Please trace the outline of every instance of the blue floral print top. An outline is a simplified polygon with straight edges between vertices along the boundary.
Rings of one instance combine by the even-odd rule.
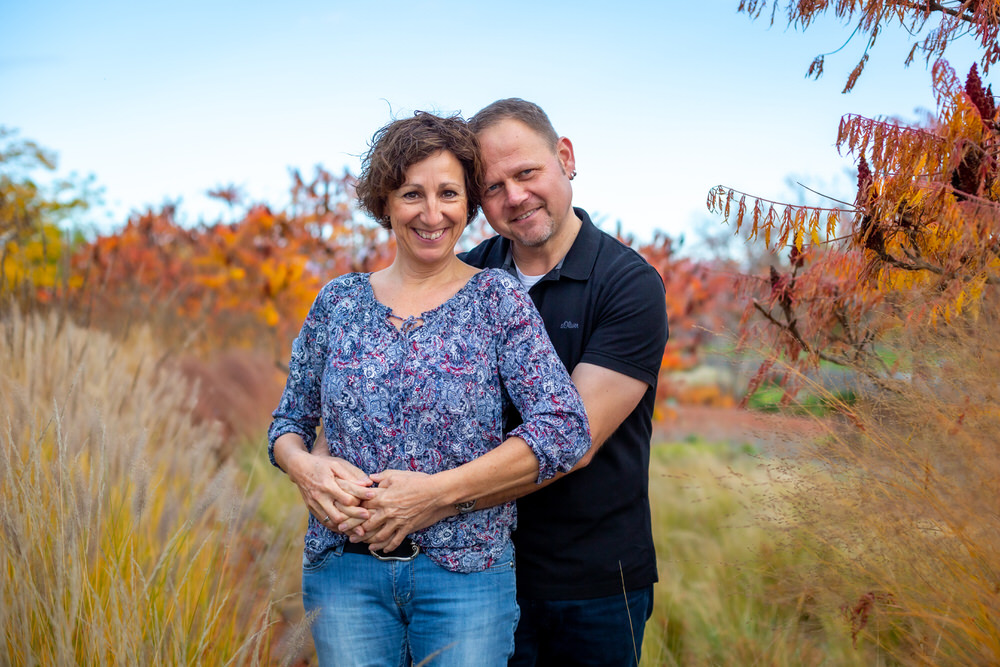
[[[269,431],[269,455],[274,466],[274,440],[288,432],[300,434],[311,452],[321,418],[331,455],[344,458],[369,474],[391,468],[432,473],[456,467],[493,449],[503,441],[502,422],[504,400],[512,400],[525,422],[508,435],[523,437],[539,461],[539,482],[568,469],[590,448],[589,427],[581,399],[546,334],[541,318],[522,286],[506,272],[492,268],[477,274],[448,301],[397,328],[390,321],[391,310],[375,298],[368,274],[348,274],[332,280],[320,291],[293,345],[286,386]],[[451,517],[410,536],[432,560],[451,571],[472,572],[489,568],[506,547],[516,522],[515,503],[505,504]],[[331,531],[310,515],[305,541],[305,558],[310,561],[343,543],[345,536]]]

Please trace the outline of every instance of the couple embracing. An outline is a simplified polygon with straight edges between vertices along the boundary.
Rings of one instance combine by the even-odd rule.
[[[303,595],[321,665],[636,665],[657,576],[648,497],[648,464],[655,385],[667,333],[664,288],[658,274],[637,253],[594,226],[585,210],[571,206],[576,164],[572,143],[558,134],[537,104],[508,98],[487,106],[468,121],[422,113],[392,122],[375,134],[357,185],[358,204],[395,235],[398,254],[386,270],[337,277],[321,289],[292,348],[289,377],[269,432],[269,455],[298,487],[310,512],[303,559]],[[497,235],[462,255],[455,255],[455,243],[481,208]]]

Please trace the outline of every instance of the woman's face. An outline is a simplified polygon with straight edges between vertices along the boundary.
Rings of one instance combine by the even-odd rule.
[[[386,209],[397,240],[397,258],[430,268],[453,257],[455,245],[465,229],[467,212],[467,195],[465,189],[464,169],[456,157],[448,151],[439,151],[406,169],[404,183],[389,195]]]

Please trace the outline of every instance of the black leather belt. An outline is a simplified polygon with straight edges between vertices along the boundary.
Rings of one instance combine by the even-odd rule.
[[[380,551],[371,551],[368,544],[363,542],[353,543],[349,541],[345,541],[343,552],[348,553],[370,555],[380,560],[387,561],[409,561],[415,558],[420,552],[420,546],[407,537],[395,550],[388,552]]]

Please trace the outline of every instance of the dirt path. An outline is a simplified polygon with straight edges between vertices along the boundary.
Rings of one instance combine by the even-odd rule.
[[[694,438],[712,442],[725,442],[737,447],[745,444],[770,454],[781,454],[797,444],[822,434],[825,428],[817,418],[805,416],[790,416],[753,411],[737,408],[722,408],[698,406],[675,406],[665,418],[654,424],[653,440],[679,442]]]

